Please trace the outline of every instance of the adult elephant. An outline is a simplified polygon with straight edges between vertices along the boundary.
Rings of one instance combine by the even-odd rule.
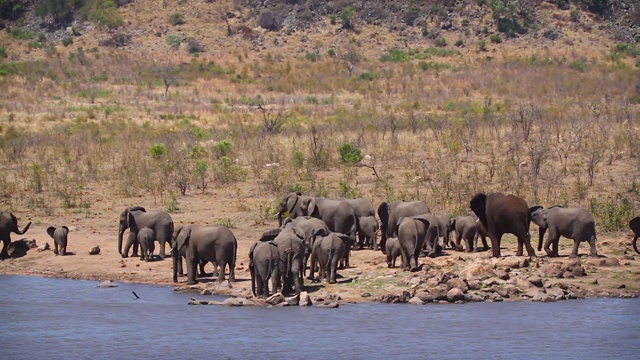
[[[303,273],[304,245],[303,241],[305,236],[304,232],[290,223],[281,228],[267,231],[261,236],[260,241],[272,241],[276,244],[279,254],[279,271],[280,279],[278,283],[282,285],[282,292],[284,293],[289,291],[293,288],[298,295],[303,289]]]
[[[326,223],[330,231],[345,234],[355,239],[358,226],[358,218],[350,204],[344,200],[339,200],[329,199],[322,197],[310,197],[302,200],[301,209],[303,214],[320,219]]]
[[[531,219],[535,224],[539,226],[539,238],[538,251],[542,250],[544,234],[548,229],[548,235],[547,239],[544,243],[544,249],[549,257],[559,256],[558,250],[559,244],[559,240],[561,236],[574,240],[574,244],[573,249],[569,257],[577,257],[579,246],[582,241],[589,243],[591,256],[597,257],[595,224],[595,220],[592,214],[588,211],[582,208],[570,207],[567,208],[558,205],[545,209],[540,207],[531,213]]]
[[[307,264],[312,251],[313,245],[314,234],[318,233],[326,235],[330,233],[328,226],[320,219],[308,216],[300,216],[292,220],[287,218],[284,223],[284,226],[289,223],[303,231],[305,235],[303,242],[305,246],[305,252],[303,262],[303,276],[306,274]]]
[[[523,246],[526,247],[529,257],[536,257],[535,252],[530,243],[529,226],[532,212],[540,207],[529,208],[527,202],[523,199],[514,195],[505,195],[501,193],[492,193],[488,195],[481,192],[474,196],[470,202],[470,206],[486,230],[487,234],[491,241],[492,257],[501,257],[500,244],[502,236],[506,233],[514,234],[518,240],[518,248],[516,256],[523,256]]]
[[[174,224],[170,215],[164,211],[160,211],[146,212],[145,208],[139,206],[135,206],[124,209],[120,216],[119,221],[118,244],[118,251],[123,258],[127,258],[129,250],[134,245],[132,256],[137,256],[137,237],[140,229],[147,227],[153,230],[160,246],[159,254],[161,258],[165,258],[165,243],[170,242],[174,231]],[[124,231],[129,229],[129,233],[124,250],[122,248],[122,242]]]
[[[448,244],[450,230],[449,223],[449,217],[446,215],[436,215],[427,213],[421,215],[430,222],[427,230],[427,234],[425,240],[425,246],[428,256],[433,258],[441,253],[442,247],[439,243],[439,239],[443,238],[444,245]]]
[[[639,252],[637,245],[637,241],[640,237],[640,217],[635,217],[637,218],[632,219],[629,224],[630,229],[632,230],[634,234],[634,238],[632,242],[634,250],[639,254],[640,254],[640,250]]]
[[[279,252],[276,244],[271,241],[265,242],[257,242],[250,248],[249,255],[249,268],[251,276],[252,295],[259,297],[265,297],[269,296],[269,289],[268,284],[271,279],[273,293],[277,292],[279,275]]]
[[[380,248],[383,253],[387,251],[385,246],[386,239],[397,235],[396,228],[399,218],[431,213],[431,211],[425,203],[421,201],[407,201],[401,200],[390,203],[384,202],[380,204],[377,210],[381,225],[381,235]]]
[[[418,259],[427,235],[430,223],[426,215],[429,215],[426,214],[408,217],[404,217],[399,220],[397,228],[398,240],[400,244],[402,254],[403,266],[405,270],[416,271],[419,269],[418,263]]]
[[[304,196],[299,192],[290,192],[282,199],[279,205],[278,211],[276,215],[278,220],[278,226],[282,227],[285,219],[284,215],[287,214],[287,218],[292,220],[305,215],[301,209],[301,205],[303,201],[310,198],[309,196]]]
[[[319,264],[319,271],[321,278],[325,278],[329,284],[336,284],[336,279],[339,260],[345,257],[347,253],[353,244],[354,240],[350,237],[343,234],[332,232],[333,233],[319,235],[319,233],[314,234],[314,242],[311,257],[311,267],[310,276],[312,279],[316,260]]]
[[[465,240],[466,244],[466,252],[478,251],[485,251],[489,249],[485,236],[481,237],[483,243],[484,249],[482,250],[477,246],[477,241],[480,236],[479,230],[477,225],[478,223],[478,219],[475,215],[471,214],[470,215],[454,217],[450,221],[450,226],[455,234],[454,249],[461,251],[462,249],[461,244],[461,240]]]
[[[225,270],[228,265],[229,269],[229,281],[235,281],[235,267],[237,248],[237,241],[231,230],[224,226],[215,226],[187,225],[177,227],[173,233],[172,248],[173,270],[173,281],[177,282],[178,269],[180,268],[181,257],[185,258],[187,269],[187,284],[192,285],[196,283],[197,266],[202,261],[215,263],[218,273],[217,281],[221,282],[225,280]]]
[[[365,216],[359,218],[358,223],[359,228],[358,231],[358,246],[360,249],[364,247],[368,247],[369,249],[378,250],[377,235],[379,229],[379,225],[377,219],[373,216]]]
[[[21,231],[18,226],[18,221],[15,215],[8,211],[2,211],[0,214],[0,239],[3,243],[2,249],[0,253],[0,261],[8,257],[8,248],[11,242],[11,234],[12,232],[16,234],[21,235],[25,234],[28,230],[32,222],[29,222]]]

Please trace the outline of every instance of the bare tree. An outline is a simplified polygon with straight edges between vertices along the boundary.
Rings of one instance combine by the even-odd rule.
[[[164,86],[163,99],[166,101],[168,98],[168,93],[170,86],[176,82],[180,78],[182,70],[180,66],[169,63],[155,67],[155,71],[162,79]]]
[[[358,53],[356,48],[352,46],[347,46],[344,52],[338,53],[336,50],[336,57],[342,61],[347,67],[350,78],[351,77],[355,68],[355,66],[359,64],[362,60],[362,56]]]

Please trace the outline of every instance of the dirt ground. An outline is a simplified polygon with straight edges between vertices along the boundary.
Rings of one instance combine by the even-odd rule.
[[[46,229],[49,225],[68,225],[71,229],[67,256],[55,256],[52,250],[41,252],[34,248],[29,250],[25,256],[0,261],[0,273],[64,278],[166,285],[173,285],[170,258],[148,263],[135,258],[122,259],[117,251],[117,224],[119,213],[132,199],[115,202],[95,211],[88,217],[83,214],[65,214],[51,218],[30,218],[25,214],[17,213],[21,229],[29,220],[34,223],[24,236],[13,235],[13,241],[23,238],[35,239],[39,247],[46,242],[53,246],[53,240],[47,236]],[[304,279],[307,290],[316,296],[327,293],[338,294],[343,301],[363,302],[368,301],[381,301],[388,294],[401,294],[405,291],[427,291],[436,284],[428,279],[444,272],[456,273],[474,263],[489,264],[504,273],[489,256],[491,252],[477,253],[467,253],[445,250],[445,254],[435,259],[421,259],[425,265],[422,271],[415,273],[387,268],[384,254],[371,250],[352,251],[351,268],[339,271],[338,284],[330,285],[325,282],[314,282]],[[548,286],[561,282],[582,290],[586,297],[633,296],[640,294],[640,256],[634,253],[631,246],[631,232],[601,235],[598,240],[598,250],[603,257],[599,259],[588,258],[588,244],[582,244],[580,261],[586,272],[586,276],[559,279],[541,276]],[[238,215],[233,231],[238,240],[238,251],[236,268],[236,282],[231,284],[231,289],[213,289],[218,293],[250,296],[250,277],[247,267],[249,248],[258,238],[262,232],[277,225],[276,219],[269,220],[263,225],[257,225],[250,215]],[[215,224],[214,209],[226,208],[241,213],[231,199],[226,203],[198,196],[188,196],[181,199],[180,208],[191,210],[171,214],[177,225],[185,223]],[[550,259],[537,252],[540,257],[530,262],[529,267],[517,270],[525,275],[537,275],[540,267],[553,262],[569,262],[572,240],[560,239],[560,259]],[[506,236],[503,240],[503,256],[515,255],[516,244],[513,238]],[[198,288],[213,287],[215,283],[213,279],[205,278],[198,284]],[[96,245],[100,246],[101,254],[94,256],[89,255],[89,250]],[[533,246],[537,248],[537,234],[532,225]],[[414,277],[421,277],[420,286],[410,280]],[[526,297],[512,296],[505,300],[527,299]],[[143,204],[149,211],[155,208],[149,204]],[[179,279],[179,285],[185,281],[184,277]],[[212,272],[209,264],[206,272]]]

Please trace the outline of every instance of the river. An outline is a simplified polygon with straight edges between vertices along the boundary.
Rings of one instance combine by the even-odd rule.
[[[169,359],[426,359],[483,359],[638,359],[640,355],[640,299],[588,299],[547,303],[525,302],[473,303],[456,305],[344,304],[336,309],[290,307],[286,308],[197,306],[186,305],[189,298],[202,296],[172,292],[172,288],[119,283],[116,288],[97,288],[97,282],[22,276],[0,276],[0,359]]]

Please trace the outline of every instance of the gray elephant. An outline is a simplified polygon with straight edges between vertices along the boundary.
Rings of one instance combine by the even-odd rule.
[[[32,222],[29,222],[21,231],[17,224],[18,220],[14,214],[8,211],[2,211],[0,214],[0,239],[3,243],[2,249],[0,253],[0,261],[8,257],[8,248],[11,241],[11,232],[21,235],[25,234],[28,230]]]
[[[153,229],[146,227],[139,230],[137,240],[139,244],[141,250],[141,254],[140,259],[148,262],[153,260],[153,253],[155,248],[154,243],[156,237]]]
[[[403,266],[405,270],[415,271],[419,270],[418,259],[428,232],[430,223],[426,216],[424,216],[429,214],[416,215],[418,216],[405,217],[400,219],[397,228],[398,239],[402,252],[403,262]]]
[[[219,226],[211,225],[207,226],[195,225],[186,225],[177,227],[174,232],[172,242],[173,276],[173,281],[177,283],[177,277],[180,266],[181,256],[185,258],[187,269],[187,284],[192,285],[196,283],[197,266],[201,263],[201,260],[214,263],[218,274],[217,281],[221,282],[225,280],[226,274],[225,270],[228,265],[229,269],[229,281],[235,281],[235,267],[237,251],[237,240],[231,230],[224,226]]]
[[[637,245],[637,241],[640,237],[640,217],[636,217],[631,220],[630,219],[629,226],[630,228],[634,234],[634,239],[633,237],[632,243],[633,247],[636,252],[636,253],[640,254],[640,252],[638,249]]]
[[[63,256],[66,255],[66,251],[68,242],[68,238],[69,228],[65,226],[59,227],[49,226],[46,231],[48,235],[54,240],[54,254]]]
[[[425,203],[421,201],[412,201],[410,202],[401,200],[390,203],[384,202],[380,204],[377,211],[381,226],[380,229],[381,235],[380,248],[384,253],[386,250],[385,244],[387,238],[393,237],[397,235],[396,231],[398,220],[403,217],[408,217],[427,213],[431,213],[431,211]]]
[[[303,277],[306,273],[306,271],[309,257],[310,257],[313,245],[313,237],[314,233],[319,232],[326,234],[330,233],[328,226],[322,220],[308,216],[300,216],[293,219],[286,219],[283,226],[289,223],[303,231],[305,235],[305,237],[303,241],[305,245],[305,253],[303,263]]]
[[[439,243],[439,239],[443,237],[445,246],[448,242],[449,234],[449,217],[445,215],[436,215],[428,213],[420,215],[429,222],[429,227],[428,227],[423,249],[426,250],[428,256],[433,258],[441,254],[442,250],[442,247]]]
[[[484,227],[491,241],[492,257],[501,257],[500,248],[501,237],[506,233],[514,234],[518,240],[518,248],[516,256],[523,256],[523,246],[526,247],[529,257],[536,257],[535,252],[530,243],[530,239],[529,226],[531,217],[531,213],[537,209],[537,207],[529,208],[527,202],[523,199],[514,195],[505,195],[501,193],[494,193],[487,195],[483,193],[479,193],[470,200],[470,206]]]
[[[131,246],[135,244],[132,256],[137,256],[137,236],[140,229],[147,227],[153,230],[159,243],[160,250],[159,254],[160,258],[165,258],[165,243],[171,242],[172,236],[174,229],[174,224],[170,215],[164,211],[160,211],[146,212],[144,208],[139,206],[127,208],[120,214],[119,222],[118,243],[118,250],[123,258],[128,257],[128,253]],[[122,250],[122,242],[124,231],[129,228],[129,235],[124,250]]]
[[[303,201],[310,198],[309,196],[304,196],[299,192],[290,192],[280,202],[277,214],[278,226],[281,227],[284,225],[284,215],[287,214],[287,218],[292,220],[305,215],[302,211],[301,206]]]
[[[305,237],[304,231],[290,224],[288,224],[281,228],[267,231],[261,236],[260,241],[273,241],[277,246],[279,253],[279,271],[280,279],[278,283],[282,285],[282,292],[285,293],[295,289],[296,295],[303,291],[303,263],[305,248],[303,241]]]
[[[574,240],[574,244],[573,249],[569,257],[577,257],[579,246],[582,241],[589,243],[591,256],[597,257],[595,223],[593,215],[585,209],[572,207],[565,208],[557,205],[546,209],[539,207],[531,213],[531,219],[535,224],[539,226],[539,238],[538,251],[542,250],[544,234],[548,229],[548,235],[547,239],[544,243],[544,249],[549,257],[559,256],[558,252],[559,240],[561,236]]]
[[[354,240],[350,237],[344,234],[333,232],[325,235],[314,234],[314,239],[313,248],[311,256],[311,267],[310,276],[312,279],[316,261],[319,263],[319,271],[321,278],[325,278],[329,284],[335,284],[339,260],[345,257],[347,253],[353,244]]]
[[[456,237],[452,248],[462,252],[461,241],[464,239],[466,243],[466,251],[469,252],[476,251],[476,252],[489,250],[485,235],[480,234],[478,225],[483,226],[479,223],[479,219],[473,214],[455,217],[450,220],[450,227],[454,232]],[[482,239],[484,249],[479,248],[477,245],[477,241],[479,237]]]
[[[385,245],[386,247],[386,258],[387,264],[389,268],[396,268],[396,261],[398,257],[402,257],[402,250],[399,242],[397,237],[393,237],[388,239],[387,240]],[[405,268],[404,260],[402,263],[402,267]]]
[[[301,209],[304,215],[311,216],[323,220],[331,231],[345,234],[355,239],[358,226],[358,218],[350,204],[344,200],[336,200],[319,197],[311,197],[303,200],[301,204]]]
[[[377,219],[373,216],[365,216],[359,218],[358,241],[358,246],[360,249],[364,247],[375,250],[379,250],[377,240],[377,233],[379,229],[379,225]]]
[[[249,268],[251,276],[252,295],[259,297],[265,297],[269,296],[269,289],[268,284],[271,279],[273,293],[277,292],[279,275],[279,252],[276,244],[271,241],[265,242],[257,242],[250,248],[249,255]]]

